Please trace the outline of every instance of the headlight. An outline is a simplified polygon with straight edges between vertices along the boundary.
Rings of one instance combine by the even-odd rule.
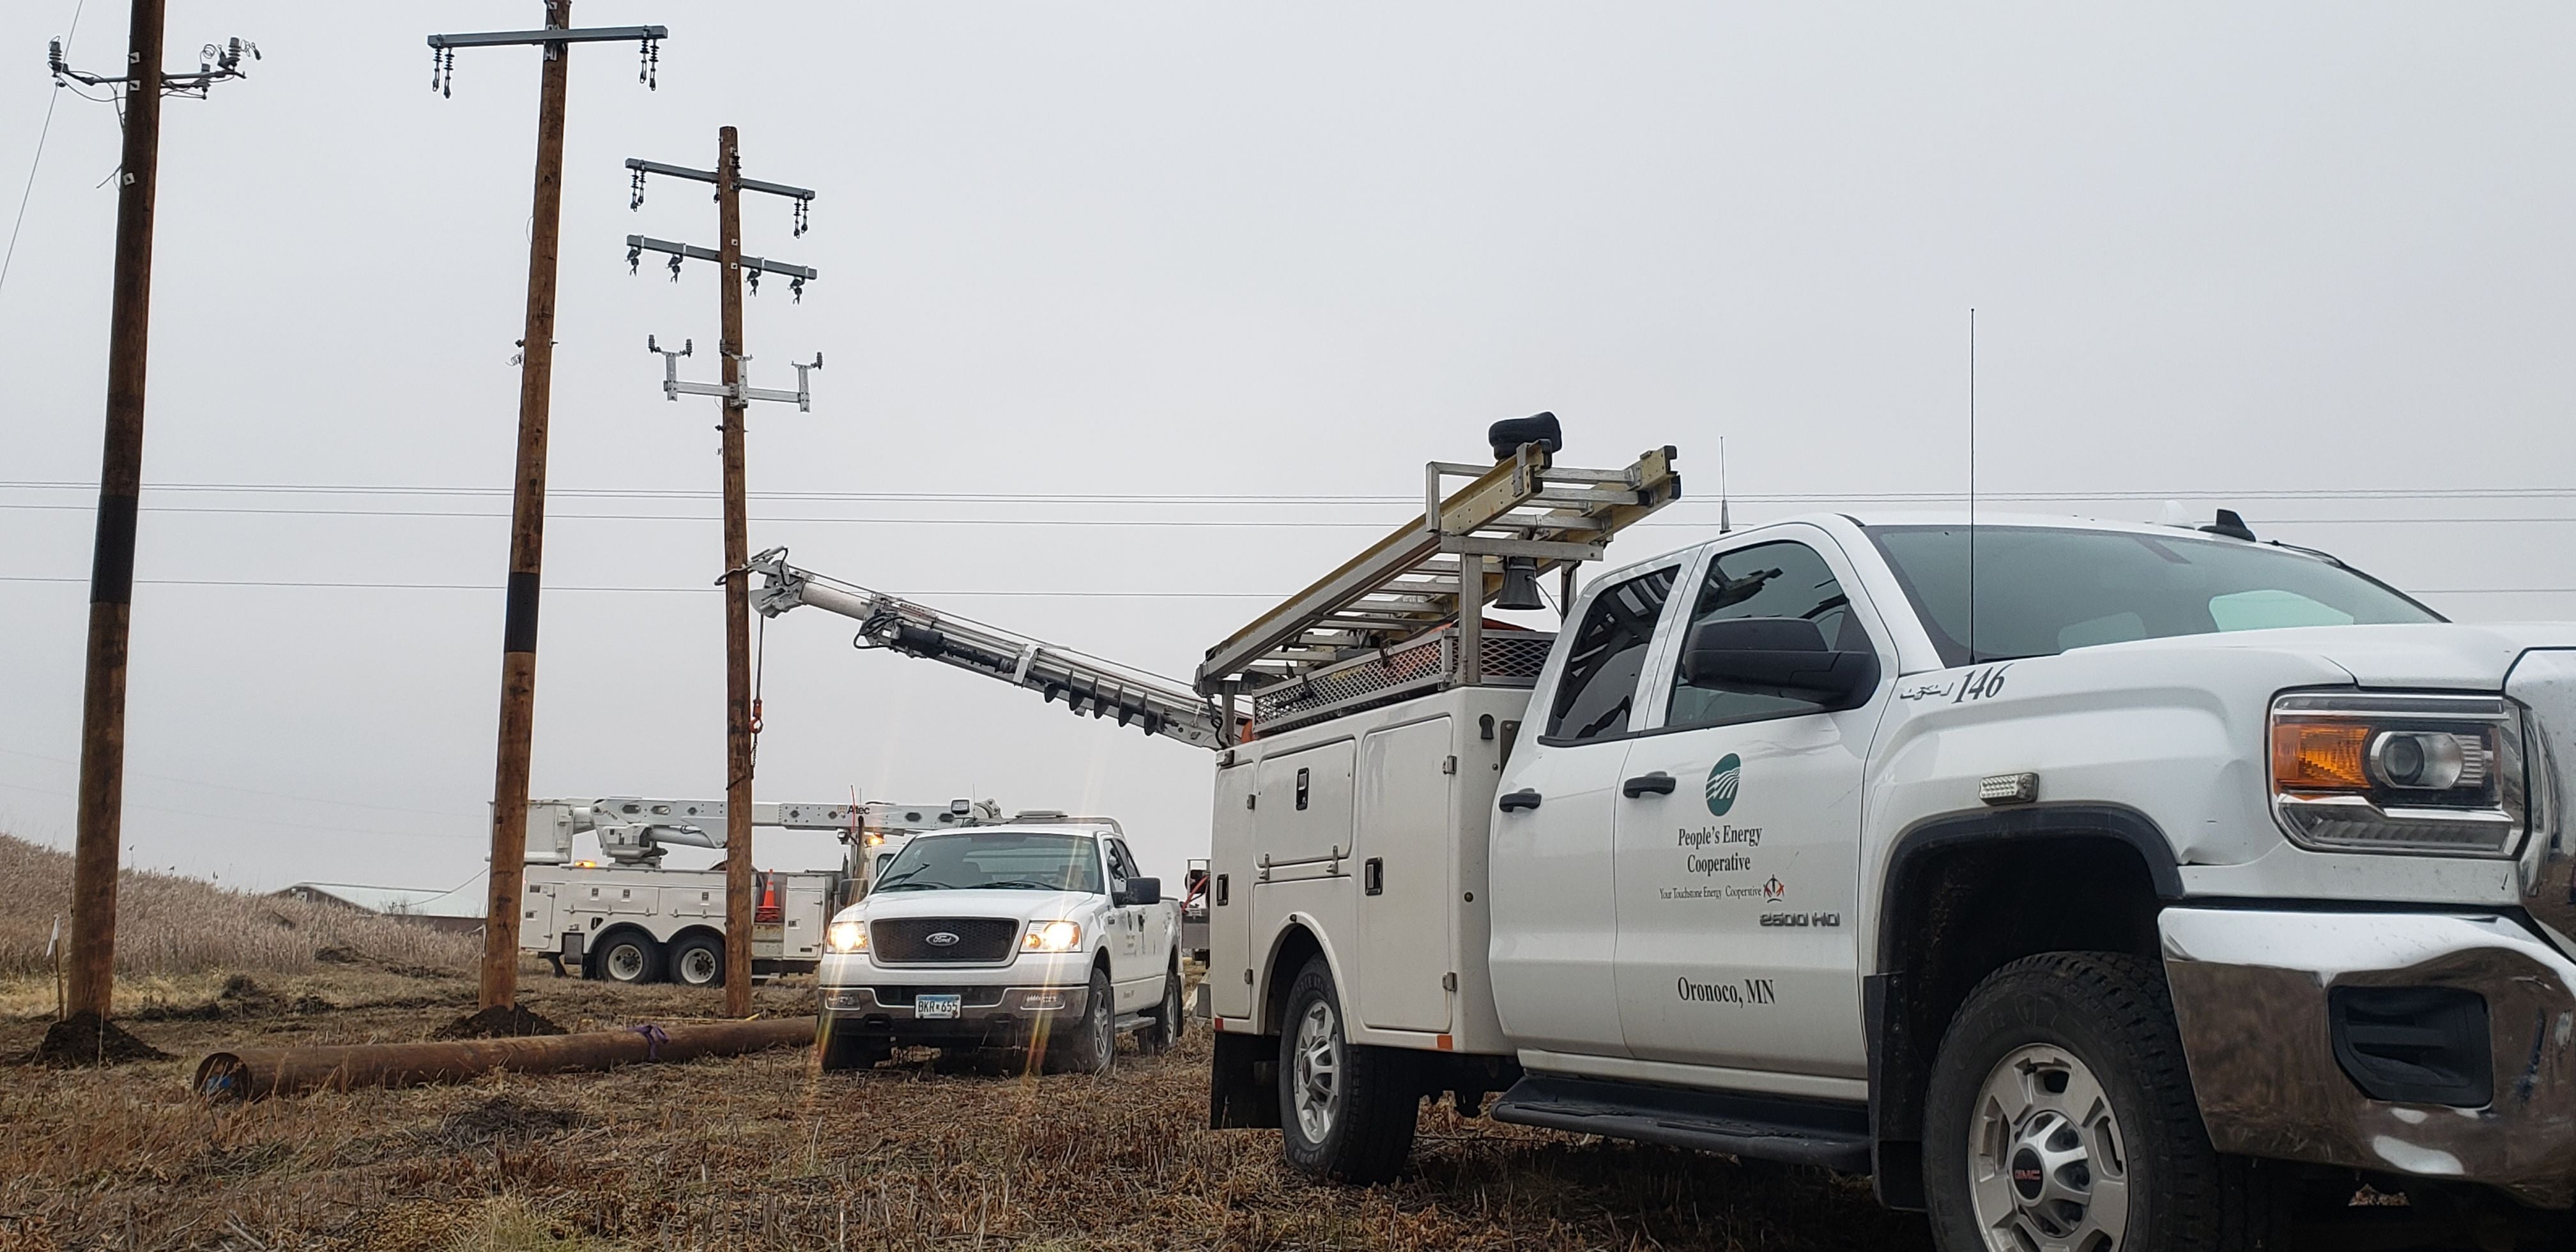
[[[1076,951],[1081,945],[1081,928],[1077,923],[1065,920],[1032,921],[1024,937],[1023,951],[1056,953]]]
[[[826,930],[826,947],[829,952],[848,953],[864,951],[867,947],[867,938],[864,923],[857,920],[844,920],[831,923]]]
[[[2276,698],[2270,719],[2271,778],[2276,818],[2293,843],[2315,850],[2503,856],[2512,854],[2526,828],[2521,721],[2514,705],[2499,697],[2300,694]]]

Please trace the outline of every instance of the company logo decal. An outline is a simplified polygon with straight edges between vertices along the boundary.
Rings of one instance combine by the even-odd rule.
[[[953,946],[960,941],[960,936],[952,932],[941,931],[929,934],[925,937],[924,942],[932,946],[941,947]]]
[[[1722,817],[1730,811],[1739,793],[1741,783],[1742,765],[1739,755],[1730,753],[1720,759],[1712,769],[1705,786],[1705,797],[1710,814]]]
[[[1763,899],[1767,902],[1775,902],[1783,898],[1786,893],[1785,884],[1778,878],[1774,876],[1765,883],[1762,889]]]

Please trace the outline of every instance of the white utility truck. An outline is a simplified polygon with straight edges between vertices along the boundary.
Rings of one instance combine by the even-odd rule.
[[[661,863],[671,847],[725,848],[725,801],[614,798],[530,801],[522,930],[524,950],[589,978],[630,983],[669,981],[696,987],[721,984],[727,895],[724,869],[666,869]],[[960,800],[934,805],[903,805],[885,802],[817,804],[755,803],[754,827],[836,832],[845,846],[844,865],[833,869],[757,872],[754,885],[754,975],[813,971],[821,961],[824,925],[830,913],[863,891],[875,868],[914,834],[999,819],[993,803]],[[575,836],[593,833],[606,863],[575,859]]]
[[[1086,668],[1085,659],[765,559],[764,612],[810,602],[870,622],[861,638],[1021,684],[1217,753],[1211,898],[1212,1124],[1281,1127],[1289,1161],[1317,1176],[1376,1182],[1402,1167],[1421,1098],[1443,1094],[1501,1120],[1871,1174],[1885,1203],[1928,1212],[1944,1252],[2273,1247],[2293,1223],[2412,1215],[2479,1248],[2512,1247],[2518,1231],[2566,1240],[2576,1161],[2576,625],[2461,626],[2325,554],[2259,541],[2232,512],[2203,527],[2026,518],[1826,515],[1749,529],[1619,568],[1564,596],[1561,634],[1499,629],[1482,607],[1538,608],[1536,574],[1598,556],[1611,534],[1679,495],[1668,448],[1615,472],[1564,470],[1551,420],[1497,426],[1494,468],[1444,496],[1436,463],[1422,516],[1211,650],[1192,685]],[[2350,1207],[2362,1183],[2406,1206]]]
[[[1009,821],[913,837],[890,859],[863,899],[833,917],[821,969],[820,1058],[825,1070],[867,1068],[904,1046],[932,1046],[950,1054],[1010,1054],[1053,1072],[1102,1073],[1111,1067],[1117,1034],[1133,1033],[1144,1050],[1157,1053],[1179,1039],[1184,1028],[1176,903],[1162,897],[1159,879],[1142,874],[1116,821],[1051,813],[1022,813]]]

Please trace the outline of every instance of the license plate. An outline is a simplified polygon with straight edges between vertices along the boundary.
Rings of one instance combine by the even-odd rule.
[[[962,998],[961,994],[923,994],[916,997],[915,1003],[916,1017],[922,1019],[952,1019],[960,1017]]]

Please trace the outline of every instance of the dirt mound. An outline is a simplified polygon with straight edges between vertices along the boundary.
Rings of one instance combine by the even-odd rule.
[[[435,1138],[458,1147],[494,1141],[524,1142],[578,1128],[587,1120],[576,1110],[526,1101],[507,1094],[494,1096],[473,1107],[441,1119]]]
[[[26,1059],[29,1064],[54,1067],[71,1067],[173,1059],[169,1056],[94,1013],[84,1012],[52,1024],[36,1049]]]
[[[430,1039],[451,1040],[560,1035],[568,1033],[565,1028],[522,1006],[511,1005],[491,1007],[457,1019],[433,1032]]]

